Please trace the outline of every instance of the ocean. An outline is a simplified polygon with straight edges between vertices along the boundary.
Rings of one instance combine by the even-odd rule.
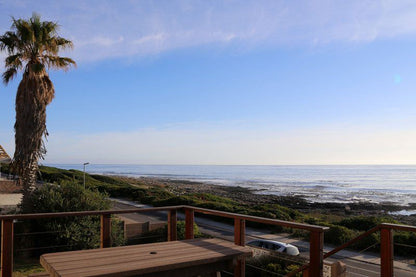
[[[355,202],[366,201],[378,203],[384,202],[405,205],[416,202],[416,165],[356,165],[352,166],[336,165],[307,165],[303,166],[263,165],[256,166],[248,165],[225,166],[221,165],[112,165],[89,164],[87,168],[87,173],[93,173],[111,175],[120,175],[132,177],[138,177],[142,176],[186,180],[204,182],[217,185],[238,186],[249,188],[261,194],[267,194],[301,196],[312,202]],[[65,164],[51,164],[51,166],[67,169],[74,169],[83,170],[83,165]]]

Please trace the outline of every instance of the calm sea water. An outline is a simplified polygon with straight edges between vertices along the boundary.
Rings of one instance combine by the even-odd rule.
[[[223,166],[181,165],[98,165],[92,164],[87,166],[87,172],[94,173],[137,177],[141,176],[191,180],[221,185],[247,187],[257,190],[257,193],[269,194],[302,196],[313,202],[346,202],[357,201],[390,202],[401,204],[416,203],[416,166],[393,166],[387,165],[347,166]],[[75,169],[82,170],[82,165],[55,164],[54,166],[67,169]]]

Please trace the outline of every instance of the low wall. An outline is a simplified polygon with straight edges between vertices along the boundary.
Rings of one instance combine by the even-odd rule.
[[[2,179],[0,181],[0,193],[12,193],[19,192],[21,191],[21,187],[16,185],[16,182],[12,180],[8,180]]]
[[[124,233],[125,239],[129,239],[134,238],[143,234],[144,233],[158,229],[164,227],[166,224],[166,222],[148,222],[150,221],[144,222],[138,222],[122,218],[124,222]]]

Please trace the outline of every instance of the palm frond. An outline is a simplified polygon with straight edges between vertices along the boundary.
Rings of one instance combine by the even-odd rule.
[[[59,48],[59,50],[70,49],[74,48],[73,47],[73,45],[72,41],[68,40],[58,36],[58,37],[55,38],[55,42],[56,44]]]
[[[2,75],[3,83],[7,85],[17,74],[18,71],[16,67],[9,67]]]
[[[12,18],[13,22],[12,27],[15,31],[21,43],[24,45],[30,46],[34,41],[35,40],[34,35],[34,33],[31,24],[27,21],[22,19],[18,19]]]
[[[10,56],[6,60],[6,67],[13,65],[17,70],[22,69],[22,64],[27,63],[26,67],[39,73],[46,67],[66,70],[77,64],[70,58],[58,56],[59,51],[74,47],[71,41],[57,35],[57,31],[60,27],[56,22],[48,21],[41,21],[40,16],[34,12],[32,16],[29,20],[17,19],[12,17],[12,31],[8,31],[4,35],[0,37],[0,50],[6,50]]]
[[[2,36],[0,36],[0,50],[3,51],[5,50],[10,54],[14,53],[17,49],[19,45],[19,39],[15,33],[10,31],[8,31]]]
[[[47,64],[49,68],[51,68],[67,70],[72,66],[76,66],[76,65],[75,61],[70,58],[66,57],[62,57],[49,55],[44,55],[43,58]]]
[[[7,68],[11,67],[15,67],[19,69],[23,68],[22,67],[22,63],[21,59],[22,55],[20,54],[14,54],[16,55],[11,55],[7,57],[6,57],[5,61],[5,65]]]

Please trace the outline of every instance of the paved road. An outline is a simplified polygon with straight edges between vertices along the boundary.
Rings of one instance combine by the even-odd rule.
[[[376,277],[380,276],[380,266],[376,262],[377,257],[370,254],[365,255],[351,251],[343,251],[326,260],[333,261],[343,261],[347,266],[347,276],[356,277],[362,277],[366,276],[371,277]],[[195,221],[199,227],[200,231],[209,235],[222,238],[228,240],[233,241],[233,226],[228,224],[223,223],[204,218],[195,217]],[[281,241],[295,245],[299,248],[302,256],[309,257],[309,243],[291,238],[290,238],[288,234],[274,234],[266,233],[261,230],[254,229],[247,227],[246,230],[246,241],[258,238],[271,239]],[[152,212],[154,213],[138,214],[127,214],[122,216],[131,220],[140,222],[151,221],[167,221],[167,212]],[[395,268],[395,277],[416,277],[416,267],[413,266],[406,270]],[[116,209],[123,209],[132,208],[129,203],[117,203],[114,204]],[[183,215],[178,212],[178,219],[180,220],[185,219]],[[329,251],[333,248],[326,246],[324,251]],[[350,258],[354,256],[358,258]]]

